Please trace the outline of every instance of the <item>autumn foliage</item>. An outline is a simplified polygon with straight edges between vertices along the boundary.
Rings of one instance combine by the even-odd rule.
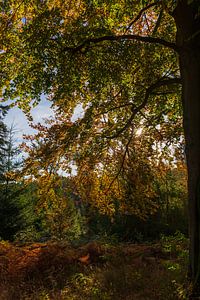
[[[161,244],[149,245],[127,245],[115,246],[94,242],[77,247],[73,247],[66,243],[43,243],[19,245],[10,244],[6,242],[0,242],[0,275],[1,299],[41,299],[42,295],[46,294],[50,299],[77,299],[78,295],[82,299],[88,299],[91,297],[100,297],[107,294],[107,299],[112,299],[113,295],[117,299],[121,299],[124,297],[134,297],[138,294],[141,299],[145,299],[146,293],[153,300],[156,295],[159,299],[180,299],[176,290],[176,286],[170,283],[171,276],[175,276],[166,267],[168,263],[175,266],[181,262],[179,255],[185,248],[187,243],[178,243],[179,247],[171,249],[167,252]],[[152,282],[147,290],[145,284],[145,280]],[[163,281],[166,280],[165,285],[160,281],[161,274],[163,277]],[[177,277],[177,285],[180,284],[181,277],[179,273],[180,278]],[[151,270],[153,276],[147,277],[150,275],[148,270]],[[130,289],[130,283],[135,287]],[[130,279],[126,278],[123,276],[130,276]],[[122,287],[118,286],[120,280]],[[157,288],[161,289],[158,294]],[[170,295],[167,294],[171,288]],[[131,282],[131,275],[133,279]]]

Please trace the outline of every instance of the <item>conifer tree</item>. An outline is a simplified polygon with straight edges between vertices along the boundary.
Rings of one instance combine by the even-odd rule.
[[[3,121],[7,108],[5,107],[1,107],[0,126],[0,237],[6,240],[12,240],[17,231],[20,229],[21,223],[20,210],[20,206],[18,198],[21,189],[19,185],[13,180],[9,173],[15,170],[19,167],[19,163],[17,160],[17,156],[19,151],[15,145],[14,136],[14,130],[13,125],[9,130]]]

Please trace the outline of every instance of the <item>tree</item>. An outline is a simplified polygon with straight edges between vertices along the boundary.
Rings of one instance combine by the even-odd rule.
[[[142,113],[148,120],[161,123],[164,115],[172,118],[175,124],[181,114],[180,103],[180,93],[182,93],[183,119],[188,171],[188,176],[190,235],[190,275],[197,294],[197,287],[200,281],[200,211],[199,207],[200,147],[200,90],[199,86],[200,76],[200,17],[199,10],[200,5],[198,0],[156,1],[86,1],[32,1],[29,5],[24,1],[19,5],[13,0],[2,2],[1,24],[2,32],[1,70],[3,70],[1,77],[2,97],[15,99],[19,106],[28,111],[27,103],[33,100],[38,101],[41,93],[45,93],[58,109],[63,111],[69,123],[76,105],[82,103],[85,113],[83,117],[70,126],[65,127],[67,133],[62,135],[61,141],[68,148],[69,144],[68,140],[75,141],[82,145],[87,142],[85,153],[88,145],[99,145],[93,147],[93,151],[101,152],[103,143],[108,145],[110,141],[121,137],[129,139],[131,127]],[[51,150],[57,148],[55,143]]]
[[[52,239],[77,240],[84,232],[84,219],[81,214],[80,209],[76,208],[75,202],[72,196],[70,185],[70,179],[63,178],[57,174],[55,174],[52,172],[45,172],[35,181],[37,188],[38,201],[36,207],[37,211],[41,216],[43,220],[44,227],[50,235]]]
[[[7,146],[7,128],[3,121],[3,118],[5,114],[7,109],[5,107],[1,106],[0,107],[0,181],[4,180],[5,162],[5,155],[4,157],[5,150]]]
[[[1,107],[3,113],[0,119],[0,237],[4,239],[13,239],[15,234],[21,226],[20,213],[20,206],[17,200],[21,187],[12,179],[11,173],[17,170],[20,164],[17,157],[19,153],[19,151],[15,145],[14,134],[14,129],[12,126],[9,130],[3,121],[3,116],[8,108],[4,107],[6,108]]]

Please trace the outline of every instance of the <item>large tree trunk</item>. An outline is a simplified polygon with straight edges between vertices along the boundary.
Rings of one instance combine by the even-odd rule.
[[[186,146],[186,153],[188,172],[189,212],[189,225],[190,247],[190,275],[194,288],[194,292],[196,295],[200,295],[200,219],[200,19],[198,14],[199,0],[193,1],[188,5],[189,1],[185,0],[179,0],[177,7],[174,12],[174,16],[177,28],[177,44],[180,48],[179,56],[180,64],[180,69],[183,82],[182,100],[183,102],[183,121]]]

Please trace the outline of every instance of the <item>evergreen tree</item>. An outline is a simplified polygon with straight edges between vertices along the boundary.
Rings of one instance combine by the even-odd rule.
[[[4,117],[7,110],[7,108],[6,107],[0,106],[0,182],[4,181],[5,162],[5,156],[4,154],[6,149],[7,143],[6,136],[7,138],[7,128],[6,126],[3,122],[3,117]]]
[[[0,237],[7,240],[12,240],[14,236],[21,226],[20,213],[20,205],[18,199],[19,195],[21,191],[21,186],[15,182],[12,178],[9,173],[15,170],[19,167],[19,163],[17,160],[17,155],[19,154],[19,150],[15,147],[14,134],[14,130],[13,125],[9,130],[3,121],[3,118],[5,114],[5,109],[1,107],[0,130]]]

